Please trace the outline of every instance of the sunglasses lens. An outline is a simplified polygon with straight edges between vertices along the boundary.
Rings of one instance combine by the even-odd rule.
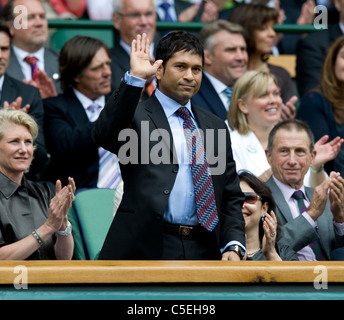
[[[244,193],[245,195],[245,202],[249,204],[253,204],[258,200],[258,196],[256,194],[250,193]]]

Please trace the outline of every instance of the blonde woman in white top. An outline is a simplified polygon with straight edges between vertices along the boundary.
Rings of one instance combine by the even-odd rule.
[[[271,171],[265,155],[270,131],[280,120],[281,115],[282,103],[280,92],[276,78],[272,74],[259,71],[249,71],[237,80],[233,89],[228,117],[228,122],[231,129],[231,135],[233,155],[238,171],[242,169],[248,170],[262,180],[267,181],[271,175]],[[305,178],[305,184],[314,187],[320,183],[326,178],[326,174],[323,168],[323,164],[336,156],[340,148],[342,141],[338,138],[326,144],[328,138],[324,137],[317,142],[316,149],[318,153],[310,170]]]

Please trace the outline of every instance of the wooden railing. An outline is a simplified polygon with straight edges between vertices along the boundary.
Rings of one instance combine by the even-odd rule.
[[[1,261],[0,266],[0,284],[13,284],[19,272],[27,272],[28,284],[100,284],[104,283],[121,284],[184,283],[210,283],[215,284],[244,283],[248,284],[261,283],[312,283],[320,272],[326,271],[326,278],[329,283],[344,283],[344,262],[282,262],[260,261],[231,262],[221,261]]]

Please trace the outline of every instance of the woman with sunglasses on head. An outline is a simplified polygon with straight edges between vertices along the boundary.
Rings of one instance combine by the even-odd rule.
[[[285,245],[281,245],[277,242],[281,236],[281,232],[278,226],[277,220],[274,213],[275,207],[275,203],[269,188],[255,176],[247,171],[240,171],[238,175],[240,180],[240,186],[245,196],[245,200],[242,206],[242,211],[245,221],[246,246],[247,252],[247,260],[272,260],[276,261],[287,260],[298,260],[296,253],[289,247]]]

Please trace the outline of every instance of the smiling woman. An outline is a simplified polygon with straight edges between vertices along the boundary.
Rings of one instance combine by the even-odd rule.
[[[34,147],[34,141],[38,133],[38,127],[33,118],[23,111],[3,109],[0,112],[0,184],[1,188],[0,197],[0,223],[2,227],[0,231],[0,260],[5,259],[17,260],[30,259],[71,259],[74,245],[70,224],[68,220],[67,213],[72,204],[75,188],[74,180],[70,178],[68,186],[62,188],[60,180],[56,182],[56,196],[49,185],[29,181],[24,174],[29,168],[33,157]]]
[[[277,80],[272,74],[258,71],[248,71],[237,81],[234,87],[231,100],[231,106],[228,115],[228,121],[232,130],[231,135],[233,154],[237,166],[237,170],[246,169],[250,171],[257,176],[263,175],[265,171],[270,168],[265,155],[265,150],[267,146],[269,133],[274,126],[280,120],[282,102],[279,89],[277,86]]]
[[[247,255],[247,260],[273,260],[277,261],[284,260],[298,260],[296,253],[292,249],[285,245],[277,244],[281,234],[276,217],[274,213],[276,206],[270,190],[265,184],[249,172],[241,171],[239,174],[240,186],[245,196],[245,200],[242,206],[242,211],[245,221],[245,228]]]

